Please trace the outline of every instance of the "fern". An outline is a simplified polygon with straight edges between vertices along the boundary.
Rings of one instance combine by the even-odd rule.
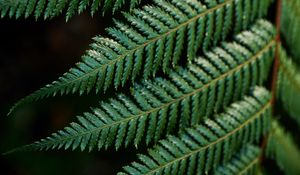
[[[92,113],[85,113],[83,117],[79,117],[79,124],[73,122],[70,126],[48,138],[35,143],[31,147],[38,149],[60,148],[62,147],[76,149],[79,145],[82,151],[88,146],[91,151],[96,145],[100,150],[103,146],[108,147],[114,145],[117,149],[125,143],[125,147],[132,141],[136,147],[144,137],[148,145],[151,141],[157,142],[161,137],[164,132],[168,133],[172,133],[175,127],[183,128],[199,122],[205,116],[209,116],[214,112],[219,111],[223,106],[227,106],[230,102],[240,99],[242,95],[248,92],[250,87],[263,82],[266,78],[273,56],[275,46],[274,39],[274,31],[272,26],[267,21],[258,21],[250,31],[243,32],[236,36],[236,41],[233,43],[224,43],[222,47],[213,49],[213,52],[206,52],[207,58],[200,57],[196,59],[194,63],[189,64],[186,69],[181,68],[176,71],[172,71],[167,79],[157,78],[153,81],[147,81],[140,85],[136,84],[132,91],[132,97],[128,97],[124,95],[119,95],[118,98],[109,100],[109,102],[102,102],[99,108],[94,109]],[[253,40],[246,40],[247,36],[253,38]]]
[[[299,175],[300,151],[290,134],[284,130],[272,116],[284,111],[300,125],[299,109],[300,99],[300,73],[298,64],[300,64],[300,52],[297,48],[300,44],[300,0],[279,0],[277,4],[278,11],[282,8],[282,14],[277,15],[276,28],[282,32],[276,34],[275,27],[270,23],[262,19],[266,15],[272,0],[155,0],[144,2],[138,0],[0,0],[0,14],[2,18],[7,16],[16,18],[34,16],[38,18],[50,19],[64,12],[67,20],[77,13],[81,13],[89,8],[92,15],[100,9],[103,15],[109,12],[114,13],[122,9],[129,10],[111,21],[113,26],[106,28],[106,34],[96,37],[80,63],[56,80],[17,102],[10,110],[10,115],[21,105],[51,96],[73,94],[77,93],[81,95],[93,91],[104,93],[114,87],[117,91],[106,99],[102,99],[98,106],[78,117],[77,121],[45,138],[28,145],[14,149],[8,152],[62,149],[99,150],[113,147],[117,150],[122,147],[146,145],[152,147],[138,156],[137,160],[124,167],[119,174],[189,174],[258,174],[262,168],[259,166],[265,158],[273,159],[280,169],[289,175]],[[272,94],[261,85],[270,80],[268,77],[274,56],[276,61],[273,65]],[[120,93],[119,89],[130,86],[130,92]],[[140,8],[136,7],[142,4],[147,4]],[[283,46],[280,45],[282,35]]]
[[[297,122],[300,127],[300,115],[299,117],[300,111],[299,107],[300,101],[300,73],[295,64],[287,55],[283,48],[281,48],[280,51],[280,62],[279,77],[277,83],[277,88],[279,99],[284,108],[295,121],[297,121]]]
[[[273,121],[272,126],[272,131],[269,137],[267,147],[267,156],[272,159],[276,161],[278,166],[288,175],[298,175],[300,171],[299,163],[300,161],[300,152],[297,145],[294,142],[290,134],[289,134],[275,121]]]
[[[271,114],[270,97],[269,93],[264,88],[255,88],[252,97],[245,97],[243,101],[235,103],[224,113],[214,116],[213,119],[206,119],[204,123],[188,129],[178,137],[170,136],[166,139],[161,141],[153,149],[148,151],[149,156],[143,155],[139,156],[140,163],[135,162],[123,168],[126,173],[119,173],[122,174],[194,174],[210,174],[215,171],[221,162],[230,159],[236,150],[239,149],[241,144],[252,143],[256,140],[259,141],[261,135],[267,132]]]
[[[79,92],[80,94],[87,93],[94,89],[98,92],[102,89],[106,90],[114,84],[116,88],[126,83],[128,79],[135,80],[139,77],[146,79],[161,69],[165,72],[168,73],[172,67],[176,67],[181,56],[186,53],[184,57],[191,61],[195,58],[196,51],[200,48],[205,51],[211,46],[216,45],[219,40],[224,40],[230,31],[238,32],[246,27],[258,17],[263,16],[267,11],[270,0],[257,0],[253,1],[245,0],[234,0],[206,1],[202,2],[194,0],[183,1],[181,0],[173,0],[170,2],[162,0],[155,0],[155,6],[146,6],[141,10],[135,9],[131,14],[125,13],[124,17],[127,21],[126,23],[115,19],[115,27],[106,29],[110,38],[104,38],[100,36],[94,38],[95,42],[90,46],[92,47],[83,58],[83,62],[77,64],[77,67],[72,69],[57,80],[21,100],[11,109],[10,113],[16,109],[20,105],[59,93],[64,94]],[[243,10],[242,4],[247,4],[247,9]],[[250,17],[250,12],[249,8],[253,10]]]
[[[281,27],[282,35],[285,40],[286,43],[290,49],[289,51],[291,52],[292,56],[295,60],[296,63],[300,64],[300,53],[299,49],[300,41],[300,1],[298,0],[282,0]]]
[[[59,15],[66,9],[66,19],[67,21],[73,16],[77,13],[80,14],[89,7],[92,15],[101,7],[103,14],[109,11],[115,12],[126,4],[130,4],[129,5],[132,10],[136,5],[140,3],[140,0],[81,0],[0,0],[0,11],[2,19],[7,15],[12,18],[14,16],[17,18],[24,16],[26,18],[32,15],[37,19],[43,16],[45,19],[52,18]]]
[[[260,149],[256,147],[251,145],[247,145],[237,154],[230,161],[230,163],[226,163],[225,165],[218,167],[218,169],[212,174],[219,175],[240,175],[245,174],[254,175],[258,173],[258,167],[260,154],[261,150]]]

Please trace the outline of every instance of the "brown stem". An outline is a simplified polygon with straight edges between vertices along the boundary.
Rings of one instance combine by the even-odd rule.
[[[281,12],[282,4],[282,0],[278,0],[277,2],[276,19],[276,31],[277,29],[276,44],[277,42],[275,53],[275,61],[273,66],[272,79],[272,85],[271,89],[272,93],[272,97],[273,113],[274,111],[274,106],[276,98],[276,87],[278,75],[279,66],[280,62],[279,57],[279,49],[281,41],[280,36]]]
[[[281,43],[280,32],[281,16],[282,0],[277,0],[276,19],[276,28],[277,32],[276,39],[276,44],[277,42],[275,53],[275,59],[273,67],[272,76],[272,83],[271,87],[272,95],[271,105],[273,106],[273,115],[275,111],[274,105],[275,106],[276,95],[278,74],[280,62],[279,57],[279,48]],[[263,161],[264,157],[265,150],[267,142],[268,142],[269,134],[266,134],[263,139],[261,146],[262,153],[261,156],[261,161]]]

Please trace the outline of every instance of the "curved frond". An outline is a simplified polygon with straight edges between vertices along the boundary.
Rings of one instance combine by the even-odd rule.
[[[268,23],[264,21],[260,21],[252,28],[252,32],[248,31],[242,33],[236,37],[236,41],[232,43],[223,43],[223,47],[216,48],[212,51],[206,53],[206,57],[200,57],[196,59],[194,63],[189,64],[186,69],[181,68],[176,71],[172,71],[167,79],[157,78],[152,81],[146,81],[142,84],[138,84],[132,89],[131,96],[119,95],[117,99],[112,99],[107,102],[102,102],[99,108],[94,109],[92,113],[85,113],[83,117],[79,117],[79,123],[72,123],[70,126],[48,138],[35,143],[29,147],[37,149],[61,148],[62,147],[69,148],[70,146],[74,149],[80,146],[83,151],[88,146],[91,151],[95,146],[99,149],[104,146],[107,147],[114,145],[117,149],[121,146],[125,144],[125,146],[132,142],[137,146],[141,140],[145,139],[146,143],[155,142],[160,139],[163,133],[172,133],[175,128],[183,129],[186,127],[197,123],[205,117],[209,117],[214,112],[216,112],[230,103],[239,99],[249,91],[250,87],[261,83],[266,79],[270,65],[273,59],[275,47],[273,27]]]
[[[299,105],[300,103],[300,71],[292,60],[293,59],[289,58],[283,48],[281,46],[280,53],[280,61],[278,77],[277,86],[277,91],[278,97],[282,105],[286,111],[298,124],[300,127],[300,115],[299,117],[300,111]]]
[[[299,64],[300,64],[300,51],[299,47],[300,43],[300,1],[298,0],[282,0],[282,4],[281,23],[281,31],[282,37],[289,48],[290,53],[291,51],[292,57],[295,59],[293,60]]]
[[[216,171],[212,174],[217,175],[245,175],[243,174],[252,175],[257,175],[260,155],[261,150],[258,147],[250,145],[245,145],[247,146],[243,147],[239,153],[234,155],[234,157],[227,163],[222,166],[218,167]]]
[[[93,88],[97,92],[104,89],[104,91],[114,85],[116,88],[125,84],[130,78],[133,82],[138,77],[142,77],[146,79],[161,69],[165,72],[169,72],[172,67],[176,67],[181,57],[191,61],[195,58],[196,51],[200,48],[205,51],[212,46],[217,44],[220,39],[224,40],[230,31],[238,32],[245,27],[257,17],[265,13],[269,0],[260,0],[258,6],[251,3],[249,5],[254,8],[259,8],[253,11],[254,19],[243,18],[249,14],[243,14],[249,11],[243,11],[241,7],[235,7],[239,4],[249,0],[223,0],[217,3],[216,1],[206,1],[202,2],[194,0],[183,1],[179,0],[166,1],[164,0],[155,0],[155,5],[133,10],[131,14],[125,13],[124,17],[128,22],[123,22],[116,20],[114,27],[106,29],[110,38],[106,38],[99,36],[94,38],[95,42],[91,45],[92,49],[88,51],[81,62],[57,80],[19,101],[11,110],[11,112],[20,105],[46,97],[56,95],[57,93],[64,94],[79,92],[80,94],[89,93]],[[248,20],[240,27],[238,21],[242,22]]]
[[[277,121],[273,121],[272,124],[272,131],[270,134],[267,145],[267,157],[268,157],[276,161],[277,165],[279,166],[281,170],[283,170],[286,175],[298,175],[300,172],[300,168],[299,164],[300,160],[300,151],[298,147],[289,133],[288,133],[279,125]]]
[[[142,1],[140,0],[0,0],[0,14],[2,18],[6,16],[18,18],[22,16],[26,18],[33,15],[37,19],[44,16],[44,19],[50,19],[59,15],[65,10],[66,19],[67,21],[73,16],[77,13],[79,14],[89,8],[92,15],[101,8],[103,14],[109,11],[114,13],[120,9],[124,6],[129,6],[131,10]]]
[[[211,119],[206,119],[203,124],[188,129],[178,137],[170,136],[167,139],[159,141],[158,145],[154,146],[154,148],[148,151],[148,155],[139,155],[139,163],[135,162],[128,166],[124,166],[124,173],[118,173],[121,174],[132,174],[136,175],[141,174],[147,175],[154,174],[197,174],[212,174],[217,168],[222,161],[227,162],[241,146],[243,144],[252,143],[255,139],[259,140],[261,135],[269,129],[268,124],[270,120],[271,112],[270,99],[270,95],[264,88],[256,88],[253,93],[253,97],[245,97],[243,101],[235,103],[223,113],[215,116]]]

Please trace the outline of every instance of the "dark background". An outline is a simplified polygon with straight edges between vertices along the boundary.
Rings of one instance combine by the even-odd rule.
[[[6,116],[9,109],[16,101],[40,88],[56,79],[79,61],[81,56],[88,48],[93,36],[103,33],[103,29],[108,22],[97,13],[93,18],[88,13],[73,17],[67,24],[64,17],[58,17],[49,21],[37,20],[33,18],[23,19],[18,20],[6,18],[0,20],[0,135],[0,152],[3,153],[13,148],[41,139],[62,128],[70,122],[75,120],[75,116],[80,114],[84,111],[88,111],[89,107],[97,105],[97,101],[103,96],[93,94],[83,97],[73,96],[55,97],[29,104],[21,108],[13,116]],[[119,151],[111,150],[98,152],[62,151],[33,152],[17,153],[9,155],[0,155],[0,174],[17,175],[38,175],[42,174],[46,175],[61,174],[97,175],[114,174],[125,164],[135,158],[136,150],[130,148]]]

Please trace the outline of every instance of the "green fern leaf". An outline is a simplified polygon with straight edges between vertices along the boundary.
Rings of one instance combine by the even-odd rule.
[[[258,171],[258,167],[260,155],[261,150],[257,147],[250,145],[248,145],[243,147],[239,153],[234,155],[232,159],[227,163],[222,166],[218,167],[216,171],[212,174],[217,175],[244,175],[242,174],[256,175]]]
[[[181,129],[199,122],[204,116],[209,117],[214,112],[216,112],[230,103],[239,99],[248,92],[250,87],[261,83],[266,79],[270,65],[273,59],[275,47],[274,36],[274,29],[271,24],[265,21],[258,21],[254,27],[249,31],[243,32],[236,37],[236,41],[232,43],[223,43],[223,47],[216,48],[210,52],[206,52],[206,57],[199,57],[192,63],[188,65],[186,69],[180,68],[176,71],[172,71],[166,79],[160,78],[135,85],[131,92],[132,96],[119,95],[116,99],[112,99],[107,102],[102,102],[99,108],[94,109],[92,113],[85,113],[83,117],[79,117],[79,124],[73,122],[70,126],[48,138],[35,143],[29,147],[39,149],[60,148],[64,146],[66,150],[70,145],[74,149],[80,146],[83,151],[88,146],[90,151],[95,147],[102,148],[103,146],[108,147],[114,144],[117,149],[122,145],[126,146],[133,142],[136,147],[144,137],[147,143],[154,142],[160,139],[163,133],[172,133],[177,126]],[[249,42],[246,39],[251,38]]]
[[[226,0],[212,5],[206,2],[203,4],[195,0],[181,1],[183,0],[173,0],[170,2],[162,0],[156,0],[156,6],[146,6],[141,10],[135,10],[130,14],[125,13],[124,15],[128,22],[125,23],[115,20],[115,27],[106,29],[112,39],[100,37],[95,37],[95,42],[92,47],[83,58],[83,62],[77,64],[77,67],[72,69],[57,80],[50,84],[19,101],[11,111],[22,104],[40,99],[49,96],[55,95],[58,93],[65,94],[78,92],[81,94],[88,93],[94,88],[96,92],[110,88],[113,83],[116,88],[125,83],[130,78],[133,82],[140,74],[146,79],[161,69],[165,72],[169,72],[171,67],[175,67],[182,56],[191,61],[199,48],[206,50],[213,44],[217,44],[217,40],[221,39],[225,39],[230,30],[238,31],[234,25],[235,18],[240,18],[241,14],[232,15],[234,5],[245,0]],[[187,51],[187,58],[182,55]],[[216,35],[211,34],[215,31]],[[223,17],[226,21],[222,20]],[[264,8],[259,9],[264,10]]]
[[[297,67],[290,57],[289,58],[283,48],[281,46],[280,53],[280,64],[278,76],[277,87],[277,91],[278,97],[282,105],[286,111],[298,124],[300,127],[300,115],[299,117],[300,111],[299,107],[300,101],[300,73]]]
[[[298,147],[294,141],[289,133],[285,132],[283,128],[279,125],[277,121],[273,121],[272,124],[272,131],[269,137],[267,145],[267,157],[268,157],[276,161],[277,164],[280,168],[282,170],[288,175],[298,175],[300,171],[299,163],[300,161],[300,151]]]
[[[299,49],[300,41],[300,2],[299,0],[282,0],[282,4],[281,23],[282,39],[283,39],[289,48],[289,50],[296,63],[300,64],[300,53]]]
[[[231,158],[234,154],[241,146],[241,144],[253,143],[256,136],[256,141],[260,140],[260,136],[268,130],[271,113],[270,95],[264,88],[255,88],[252,97],[245,97],[243,101],[235,103],[223,113],[215,116],[211,119],[206,119],[203,124],[188,129],[178,137],[170,136],[167,139],[159,141],[158,145],[154,146],[154,148],[148,151],[148,155],[139,155],[139,163],[135,162],[128,166],[124,166],[125,173],[118,173],[121,174],[194,174],[212,174],[221,162],[227,162],[226,158]]]
[[[66,19],[67,21],[73,16],[77,13],[80,14],[89,7],[91,8],[91,13],[92,15],[101,7],[103,14],[109,11],[115,12],[123,7],[128,4],[132,10],[136,6],[142,1],[138,0],[127,0],[129,1],[121,0],[0,0],[0,13],[2,18],[8,14],[10,18],[14,16],[17,18],[24,16],[26,18],[32,15],[37,19],[43,16],[45,20],[46,19],[55,17],[61,14],[66,9]]]

